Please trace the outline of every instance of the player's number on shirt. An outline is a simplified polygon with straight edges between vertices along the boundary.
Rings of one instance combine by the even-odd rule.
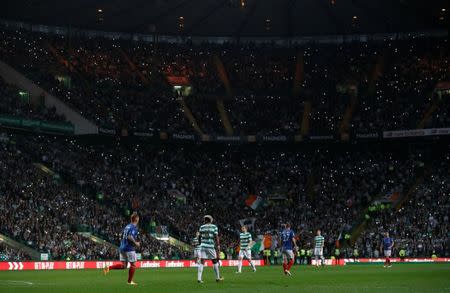
[[[129,227],[126,227],[124,230],[123,234],[122,239],[127,239],[128,237],[129,231]]]

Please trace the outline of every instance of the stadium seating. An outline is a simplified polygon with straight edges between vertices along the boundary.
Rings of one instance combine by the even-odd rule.
[[[449,204],[444,195],[449,187],[447,181],[442,181],[450,159],[441,160],[442,152],[432,153],[428,145],[415,147],[408,151],[395,151],[388,147],[381,149],[372,148],[335,150],[326,148],[312,149],[301,151],[275,151],[236,150],[224,148],[206,150],[201,147],[188,146],[182,147],[133,145],[112,146],[87,143],[80,140],[39,136],[9,136],[14,143],[3,143],[2,161],[14,173],[3,173],[4,204],[15,201],[17,206],[2,213],[2,217],[16,219],[3,227],[8,234],[25,241],[40,250],[51,251],[54,258],[63,258],[69,255],[74,258],[110,258],[114,252],[87,242],[75,233],[74,226],[84,225],[113,243],[117,243],[121,227],[126,221],[122,211],[131,207],[141,214],[143,228],[153,221],[168,226],[172,235],[188,243],[204,214],[213,214],[220,226],[224,248],[236,248],[239,219],[257,217],[253,229],[256,234],[276,233],[281,223],[289,219],[299,233],[303,247],[310,247],[314,229],[321,227],[327,240],[325,252],[330,256],[337,240],[350,231],[368,206],[374,201],[396,192],[404,194],[424,172],[423,161],[431,166],[437,161],[442,161],[439,169],[429,175],[431,179],[422,184],[412,199],[428,196],[427,187],[431,190],[438,188],[443,207]],[[145,255],[165,258],[186,256],[186,254],[153,238],[143,229]],[[87,248],[70,251],[70,245],[55,248],[46,237],[58,235],[58,223],[68,223],[60,228],[69,234],[59,235],[61,241],[67,237],[74,246]],[[255,211],[244,204],[250,194],[265,197],[267,206]],[[40,173],[31,163],[41,163],[60,175],[63,185]],[[40,209],[50,211],[52,216],[38,221],[40,227],[50,227],[45,232],[37,228],[38,215],[23,218],[23,214],[32,214]],[[445,252],[445,227],[433,233],[434,243],[438,243],[440,252]],[[424,216],[432,212],[438,224],[445,222],[445,211],[434,212],[435,205],[427,205],[423,211]],[[361,238],[373,247],[379,244],[378,234],[369,228]],[[29,179],[24,186],[13,184],[15,175],[22,172]],[[421,201],[414,200],[403,204],[408,216]],[[410,244],[412,255],[418,255],[416,243],[402,233],[402,240]],[[428,246],[419,251],[421,256],[439,248]],[[18,226],[36,227],[30,232],[22,231]],[[389,222],[382,226],[374,225],[379,229],[393,228]],[[39,201],[27,204],[32,193]],[[370,256],[371,250],[362,250],[360,254]],[[403,219],[401,212],[390,217]],[[176,190],[182,197],[175,197],[171,190]],[[104,197],[100,201],[95,198],[100,192]],[[363,246],[360,239],[357,245]]]
[[[448,156],[442,161],[433,165],[433,169],[426,177],[413,191],[408,199],[396,210],[388,209],[377,212],[368,228],[364,232],[358,243],[361,248],[366,250],[365,254],[370,257],[373,257],[373,252],[379,248],[375,245],[381,242],[380,235],[385,231],[391,231],[391,235],[396,235],[397,241],[396,247],[399,249],[403,248],[407,256],[416,257],[428,257],[433,254],[438,255],[448,255],[448,242],[447,238],[448,232],[449,219],[447,211],[449,206],[449,201],[448,194],[450,186],[450,182],[448,177],[449,157]]]
[[[48,174],[36,167],[32,162],[48,163],[51,157],[48,153],[33,152],[30,144],[38,141],[30,140],[13,140],[1,144],[2,149],[1,156],[1,210],[2,232],[7,235],[41,252],[48,252],[53,259],[75,260],[96,259],[111,259],[117,257],[117,250],[110,246],[96,243],[78,233],[80,227],[87,227],[89,231],[102,235],[112,243],[117,244],[125,217],[118,211],[100,203],[91,198],[80,189],[73,188],[56,174]],[[157,254],[161,257],[165,258],[174,256],[177,250],[144,234],[141,239],[147,243],[142,253],[147,258]],[[22,181],[17,180],[19,175],[27,181]],[[58,161],[64,158],[59,156]]]
[[[6,83],[0,76],[0,97],[2,102],[0,105],[0,115],[13,116],[26,119],[59,122],[65,121],[65,118],[57,114],[54,108],[49,109],[42,105],[33,105],[30,100],[30,98],[26,92],[22,91],[18,88],[13,85]]]
[[[137,210],[141,216],[142,257],[165,259],[190,257],[189,252],[157,239],[149,233],[148,223],[168,226],[172,236],[185,243],[189,242],[205,214],[212,214],[220,228],[223,248],[226,252],[235,251],[240,220],[256,218],[251,232],[260,235],[268,233],[276,237],[282,222],[291,221],[303,248],[311,248],[314,229],[321,228],[326,239],[325,254],[331,256],[338,242],[344,256],[350,256],[356,246],[361,256],[374,257],[379,247],[381,232],[388,230],[395,235],[397,246],[406,249],[409,256],[448,255],[449,159],[448,151],[437,142],[352,144],[306,144],[302,147],[285,145],[263,147],[258,145],[152,144],[147,141],[94,137],[80,137],[25,134],[1,128],[0,141],[0,232],[40,252],[49,252],[52,259],[108,259],[118,257],[115,248],[130,211]],[[287,48],[269,44],[190,44],[143,43],[76,36],[67,37],[1,29],[0,58],[69,105],[100,128],[201,136],[205,134],[218,136],[271,135],[336,136],[350,133],[371,134],[387,130],[419,129],[450,126],[448,91],[435,92],[436,84],[450,80],[448,40],[427,38],[338,44],[307,44]],[[19,88],[0,79],[0,116],[61,123],[66,119],[39,103],[31,103]],[[26,252],[11,253],[11,249],[1,245],[1,259],[12,260],[31,258]],[[254,210],[244,203],[251,194],[264,199],[263,207]],[[108,244],[98,244],[78,232],[87,231],[105,240]],[[390,200],[382,210],[370,211],[377,202]],[[393,194],[401,195],[392,201]]]
[[[27,32],[3,31],[0,49],[0,59],[5,60],[100,126],[112,129],[134,129],[138,131],[158,130],[173,133],[195,133],[194,123],[186,118],[185,111],[177,100],[183,99],[197,121],[202,134],[228,135],[216,102],[221,101],[235,134],[254,135],[258,134],[275,135],[299,134],[306,102],[311,105],[307,135],[332,135],[348,132],[371,133],[383,130],[414,129],[423,121],[421,128],[448,125],[447,103],[438,101],[432,90],[439,81],[449,81],[449,60],[447,39],[391,40],[378,43],[352,43],[341,45],[308,45],[292,48],[280,48],[267,45],[160,44],[147,44],[91,38],[74,37],[70,39]],[[173,81],[192,86],[190,97],[173,88]],[[422,121],[430,109],[434,109],[426,120]]]

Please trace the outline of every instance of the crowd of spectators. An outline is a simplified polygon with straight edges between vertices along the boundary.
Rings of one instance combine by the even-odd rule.
[[[22,91],[14,85],[6,83],[0,76],[0,114],[5,115],[13,116],[19,119],[44,120],[42,121],[62,122],[66,119],[62,116],[57,114],[55,108],[47,108],[44,106],[33,105],[30,99],[28,92]]]
[[[401,249],[405,250],[406,256],[419,257],[429,257],[433,255],[442,256],[448,256],[450,246],[449,237],[449,217],[448,212],[450,205],[450,181],[448,175],[450,160],[450,156],[448,155],[432,166],[432,170],[416,188],[412,192],[407,201],[402,204],[398,210],[394,209],[386,209],[379,211],[373,215],[370,224],[363,234],[358,243],[365,256],[374,257],[375,251],[379,249],[382,238],[384,232],[388,231],[394,239],[395,244],[394,249],[395,256]]]
[[[404,193],[422,171],[427,151],[422,149],[402,153],[394,150],[332,150],[325,148],[297,151],[267,150],[263,151],[227,149],[210,150],[179,146],[155,147],[136,144],[128,145],[92,145],[69,139],[40,138],[30,138],[38,160],[65,178],[73,181],[76,188],[86,194],[102,194],[104,201],[116,207],[105,209],[98,203],[77,198],[76,206],[94,205],[97,207],[82,212],[83,216],[79,220],[90,227],[99,234],[116,236],[109,239],[117,242],[117,228],[121,220],[114,221],[113,211],[121,218],[120,211],[127,209],[137,210],[141,214],[144,226],[153,221],[169,227],[171,234],[188,243],[205,214],[213,214],[221,229],[224,247],[236,248],[239,220],[256,217],[252,232],[259,235],[278,230],[282,222],[291,221],[301,236],[303,246],[311,245],[311,240],[315,229],[322,228],[327,239],[326,253],[332,252],[336,241],[345,233],[351,230],[353,225],[361,216],[362,211],[374,200],[387,194]],[[245,205],[245,201],[251,193],[263,197],[267,204],[263,209],[255,211]]]
[[[297,150],[260,150],[224,148],[206,150],[201,146],[152,146],[136,144],[94,144],[75,139],[38,136],[11,136],[14,143],[2,143],[2,212],[3,232],[41,251],[49,251],[54,258],[71,259],[110,258],[117,254],[116,250],[108,246],[96,244],[77,233],[77,227],[84,226],[114,244],[119,243],[121,228],[127,221],[123,211],[137,210],[141,216],[143,250],[143,257],[174,258],[190,257],[188,253],[149,236],[147,227],[151,221],[168,227],[170,234],[188,243],[201,223],[203,214],[213,214],[220,229],[224,249],[235,249],[238,244],[239,219],[256,218],[251,230],[256,235],[272,233],[275,237],[282,223],[290,221],[299,236],[301,247],[311,247],[315,229],[321,228],[326,238],[325,254],[331,255],[338,240],[352,229],[368,206],[376,199],[394,193],[405,194],[410,186],[423,174],[427,164],[434,165],[433,152],[425,146],[399,151],[394,148],[348,150],[328,148]],[[430,179],[420,185],[411,201],[401,210],[388,215],[382,214],[374,222],[375,231],[370,226],[357,243],[362,255],[369,256],[379,244],[381,232],[388,230],[411,248],[410,256],[426,255],[430,252],[429,245],[420,252],[417,247],[419,241],[409,235],[424,233],[433,244],[433,248],[441,253],[445,252],[447,222],[444,208],[448,205],[448,181],[445,176],[448,159],[442,161],[436,171],[431,168]],[[266,200],[263,208],[254,210],[245,205],[245,199],[254,194]],[[422,220],[431,216],[440,224],[438,228],[417,222],[417,206],[421,206]],[[43,174],[33,165],[34,161],[41,163],[57,173],[58,177]],[[436,204],[424,204],[432,198]],[[27,181],[15,180],[19,175]],[[95,198],[102,193],[101,200]]]
[[[87,227],[89,231],[106,238],[110,242],[118,246],[122,227],[126,225],[127,221],[123,214],[97,201],[67,184],[62,182],[58,176],[47,174],[33,164],[34,160],[32,155],[25,142],[16,144],[14,140],[1,143],[0,176],[1,180],[0,191],[0,205],[2,228],[3,233],[18,240],[40,252],[49,252],[52,259],[109,259],[117,257],[117,249],[110,245],[97,243],[77,232],[85,232],[83,228]],[[151,238],[147,233],[143,233],[141,237],[146,244],[145,248],[141,253],[146,257],[153,257],[159,253],[158,258],[165,258],[181,254],[177,249]]]
[[[7,135],[1,144],[0,163],[0,216],[3,232],[40,251],[49,251],[53,259],[108,259],[118,255],[114,246],[98,244],[79,234],[79,227],[85,227],[114,244],[118,243],[121,227],[127,222],[125,211],[136,210],[142,215],[142,253],[144,257],[174,258],[187,256],[186,252],[152,237],[144,228],[148,222],[169,226],[170,232],[183,241],[190,241],[205,214],[213,214],[220,227],[224,246],[236,248],[240,219],[257,218],[252,231],[256,234],[277,231],[283,222],[291,220],[304,248],[310,246],[315,228],[322,228],[327,241],[325,253],[330,255],[342,234],[351,230],[367,206],[378,197],[394,193],[405,194],[429,162],[438,162],[426,147],[413,147],[406,149],[366,147],[360,150],[321,147],[298,150],[233,148],[228,146],[209,148],[205,146],[88,143],[81,139]],[[450,127],[448,94],[434,91],[437,82],[450,80],[448,39],[392,40],[376,43],[314,44],[280,49],[274,45],[234,44],[187,44],[144,43],[69,36],[55,36],[19,31],[0,30],[0,57],[102,128],[194,134],[194,128],[185,110],[190,110],[201,131],[207,134],[226,135],[224,115],[228,116],[234,135],[295,135],[302,131],[309,135],[333,135],[341,132],[371,133],[387,130],[416,128],[425,116],[424,127]],[[436,250],[442,255],[448,248],[448,218],[443,207],[448,206],[448,159],[432,170],[400,211],[388,210],[377,215],[357,243],[363,255],[373,256],[383,231],[390,230],[411,255],[422,256]],[[54,109],[38,108],[18,97],[18,89],[0,79],[0,113],[38,120],[64,121]],[[263,209],[254,211],[243,203],[251,195],[261,196],[267,202]],[[192,86],[190,95],[183,89],[173,90],[173,79]],[[61,177],[44,174],[32,163],[42,163]],[[309,120],[308,126],[301,125],[306,112]],[[427,204],[430,198],[439,205]]]
[[[226,134],[216,102],[222,100],[235,134],[293,135],[300,133],[305,103],[311,104],[309,127],[303,127],[307,135],[333,135],[343,131],[370,133],[387,130],[416,128],[429,109],[435,109],[422,126],[429,127],[449,126],[446,96],[438,98],[433,91],[438,81],[449,81],[449,45],[447,39],[388,40],[381,42],[334,44],[312,44],[299,47],[280,48],[274,45],[236,44],[188,44],[144,43],[69,36],[53,36],[17,31],[1,31],[0,56],[101,127],[142,131],[164,131],[174,133],[194,133],[194,129],[184,114],[179,99],[184,99],[204,133],[222,135]],[[174,89],[170,77],[192,87],[190,98],[182,91]],[[71,82],[60,82],[65,78]]]
[[[29,259],[33,259],[29,254],[21,249],[12,248],[4,243],[0,242],[0,261],[17,261]]]

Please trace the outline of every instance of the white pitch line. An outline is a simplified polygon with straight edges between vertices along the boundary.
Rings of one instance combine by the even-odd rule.
[[[351,288],[358,289],[407,289],[411,287],[401,286],[395,286],[391,287],[377,286],[363,287],[357,286],[353,287],[347,286],[329,285],[306,285],[306,287],[325,288],[334,288],[353,289]]]
[[[47,282],[49,283],[43,282],[36,282],[17,280],[1,280],[0,282],[0,286],[4,285],[9,286],[22,286],[20,287],[29,286],[51,286],[56,284],[57,283],[53,283]]]
[[[3,280],[5,281],[1,281],[0,284],[3,283],[9,284],[12,285],[25,285],[30,286],[34,285],[34,283],[29,281],[12,280]]]

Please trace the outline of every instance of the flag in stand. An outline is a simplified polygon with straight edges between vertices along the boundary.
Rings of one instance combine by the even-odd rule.
[[[259,235],[255,241],[255,243],[252,247],[251,250],[256,253],[258,253],[264,250],[265,249],[271,249],[272,243],[272,236],[269,234],[265,234],[267,235]]]
[[[259,253],[259,252],[264,250],[264,247],[262,239],[258,239],[258,241],[257,239],[251,249],[253,252],[258,253]]]
[[[256,220],[255,216],[250,218],[246,218],[242,219],[239,220],[240,226],[244,226],[245,225],[250,231],[254,230],[254,227]]]
[[[248,195],[250,196],[246,199],[245,204],[254,210],[255,210],[259,207],[262,206],[263,201],[264,201],[262,197],[254,195]]]

